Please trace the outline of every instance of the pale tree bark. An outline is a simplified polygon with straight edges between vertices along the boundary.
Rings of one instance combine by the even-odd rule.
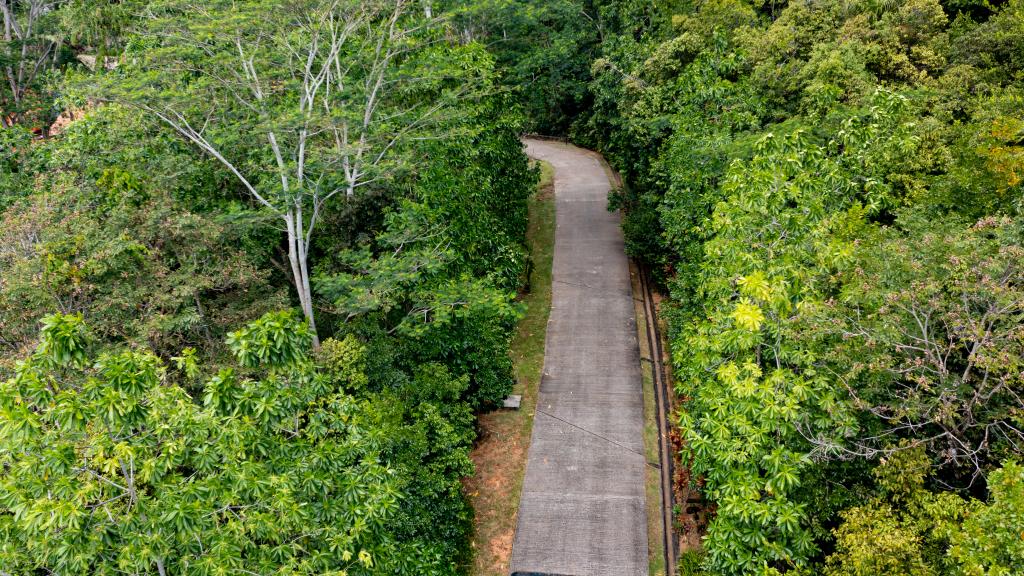
[[[1024,318],[1024,301],[1019,290],[1024,277],[1013,253],[1005,265],[988,263],[971,268],[962,279],[955,278],[942,288],[956,297],[936,297],[938,290],[921,282],[887,294],[884,313],[873,308],[857,309],[855,314],[845,314],[833,335],[846,342],[863,344],[851,357],[856,359],[852,369],[836,370],[835,364],[821,363],[859,411],[874,416],[880,424],[870,436],[835,438],[812,430],[806,423],[796,428],[814,446],[813,457],[876,459],[924,444],[942,465],[948,465],[969,474],[967,488],[987,473],[998,445],[1007,446],[1016,453],[1024,450],[1024,433],[1018,415],[1024,412],[1024,401],[1020,373],[1008,360],[1021,357],[1020,327]],[[864,386],[863,374],[886,377],[884,392]],[[863,350],[873,353],[865,359]]]
[[[40,20],[56,6],[55,2],[44,0],[0,0],[0,13],[3,17],[4,27],[3,38],[8,47],[16,47],[16,52],[8,55],[12,61],[4,66],[3,72],[12,103],[17,109],[23,101],[27,90],[37,78],[47,60],[55,50],[55,44],[51,39],[47,38],[39,27]]]
[[[131,102],[152,114],[225,167],[258,204],[276,216],[286,237],[289,267],[301,307],[317,344],[315,310],[310,274],[309,251],[325,207],[335,198],[351,199],[363,188],[388,177],[394,165],[392,158],[405,141],[424,138],[422,133],[440,122],[450,110],[450,101],[430,101],[396,104],[390,101],[393,92],[426,78],[412,78],[395,72],[401,59],[422,46],[412,37],[434,22],[429,3],[424,3],[426,18],[409,16],[419,12],[413,0],[391,0],[377,3],[355,2],[334,2],[310,2],[312,8],[294,18],[304,27],[304,35],[247,32],[222,41],[230,43],[233,65],[218,70],[198,70],[219,85],[222,93],[234,104],[263,118],[258,134],[273,160],[269,169],[275,173],[275,190],[257,184],[258,178],[208,135],[219,113],[212,102],[201,125],[180,106],[152,101]],[[217,58],[206,42],[199,42],[183,33],[183,40]],[[286,53],[280,60],[267,59],[268,45],[279,47]]]

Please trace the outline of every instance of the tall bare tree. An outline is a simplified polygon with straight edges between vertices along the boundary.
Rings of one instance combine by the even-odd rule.
[[[54,57],[56,42],[54,36],[48,32],[43,24],[58,2],[47,0],[0,0],[0,13],[2,13],[4,29],[3,38],[4,42],[0,56],[6,86],[0,104],[6,109],[0,110],[0,126],[7,127],[21,115],[25,97],[45,67],[47,60]]]
[[[132,81],[107,82],[107,96],[128,101],[160,119],[191,143],[222,164],[261,207],[276,217],[286,237],[289,266],[302,310],[315,336],[316,326],[309,256],[315,232],[326,207],[337,199],[350,199],[370,184],[382,183],[413,162],[408,153],[416,141],[454,135],[468,100],[483,88],[487,58],[475,47],[457,46],[446,39],[443,22],[413,0],[294,0],[286,3],[265,1],[196,3],[175,1],[150,6],[148,36],[153,43],[126,72]]]

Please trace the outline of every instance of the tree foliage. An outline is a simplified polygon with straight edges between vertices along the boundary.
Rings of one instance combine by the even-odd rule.
[[[307,355],[298,354],[285,366],[268,357],[255,365],[280,369],[246,375],[226,368],[203,384],[201,402],[158,357],[145,350],[124,350],[91,356],[81,317],[54,315],[44,320],[40,345],[2,388],[3,425],[3,545],[0,549],[5,570],[104,573],[126,571],[203,574],[242,569],[278,573],[366,573],[375,566],[411,561],[392,556],[395,546],[387,536],[388,523],[401,501],[393,470],[386,461],[367,421],[368,406],[344,392],[347,383],[318,374]],[[250,365],[247,350],[260,347],[267,337],[279,339],[306,333],[292,319],[268,316],[233,336],[242,366]]]
[[[44,69],[48,89],[31,92],[46,110],[74,106],[73,121],[50,132],[33,126],[5,128],[0,146],[0,431],[0,571],[82,573],[457,574],[468,564],[472,514],[460,481],[471,472],[476,412],[498,404],[512,388],[509,336],[520,311],[514,299],[530,267],[524,248],[526,202],[537,181],[518,140],[523,118],[518,105],[491,86],[493,58],[452,24],[455,5],[406,2],[213,3],[75,2],[47,5],[47,22],[60,31],[61,58]],[[303,295],[292,265],[298,244],[303,243],[308,284]],[[302,234],[285,234],[287,212]],[[303,321],[316,306],[317,332]]]
[[[277,219],[286,237],[289,267],[300,306],[310,326],[315,345],[319,345],[311,280],[313,239],[324,213],[334,203],[350,201],[368,186],[384,187],[415,160],[415,142],[464,135],[473,128],[460,122],[488,84],[489,56],[476,45],[445,41],[439,20],[424,15],[415,3],[402,0],[375,2],[311,1],[298,3],[224,2],[198,6],[190,2],[169,1],[149,5],[145,10],[146,24],[117,73],[97,76],[98,86],[84,89],[87,96],[127,103],[164,122],[180,136],[223,166],[259,207]]]
[[[650,266],[671,297],[667,307],[684,458],[713,512],[704,539],[703,567],[712,574],[1007,575],[1020,571],[1024,443],[1024,281],[1022,277],[1024,2],[827,0],[796,3],[482,0],[470,2],[114,2],[2,1],[0,200],[0,569],[20,573],[206,572],[452,574],[467,564],[471,512],[461,492],[477,411],[496,405],[512,388],[508,338],[519,311],[515,295],[531,267],[523,247],[527,200],[536,178],[517,139],[524,128],[563,134],[601,150],[626,179],[610,205],[623,209],[627,250]],[[79,119],[50,133],[49,121],[68,105]]]

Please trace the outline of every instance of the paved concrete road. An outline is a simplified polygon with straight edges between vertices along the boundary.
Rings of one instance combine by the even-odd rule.
[[[545,361],[511,560],[512,573],[581,576],[632,576],[648,574],[648,550],[644,482],[643,409],[642,387],[630,278],[618,214],[606,211],[609,180],[598,158],[592,153],[560,143],[527,140],[527,154],[550,162],[555,167],[556,222],[552,306],[547,333]]]

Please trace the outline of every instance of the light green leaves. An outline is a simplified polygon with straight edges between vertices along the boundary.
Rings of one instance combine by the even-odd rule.
[[[723,199],[715,205],[709,221],[715,234],[704,243],[704,256],[697,282],[703,314],[682,332],[689,343],[680,368],[694,399],[686,406],[692,424],[683,430],[693,448],[693,470],[705,477],[704,493],[719,504],[718,515],[709,528],[708,542],[710,565],[723,574],[751,574],[771,561],[803,567],[815,549],[807,504],[800,490],[813,448],[804,435],[828,432],[845,411],[834,403],[824,406],[832,384],[827,378],[813,378],[814,349],[791,336],[803,304],[821,299],[819,255],[834,225],[831,209],[843,207],[838,163],[808,141],[809,135],[802,130],[767,134],[757,142],[753,159],[732,161],[719,187]],[[716,379],[700,376],[714,368]]]
[[[764,273],[759,270],[738,279],[737,284],[742,295],[758,300],[767,301],[771,299],[773,291],[772,287]]]
[[[35,356],[52,366],[79,366],[84,362],[88,340],[87,331],[81,314],[53,314],[43,318],[40,343]]]
[[[310,367],[290,361],[298,354],[278,332],[295,323],[292,332],[301,333],[305,324],[286,313],[268,316],[239,332],[233,340],[246,354],[273,365],[276,373],[266,379],[240,381],[226,368],[208,382],[202,407],[175,380],[168,381],[162,361],[145,350],[112,351],[94,359],[79,354],[74,366],[49,367],[53,343],[21,367],[21,374],[60,375],[63,391],[37,400],[18,392],[26,387],[20,376],[0,385],[0,512],[0,566],[19,574],[39,568],[69,573],[151,572],[158,561],[171,573],[208,574],[230,572],[242,565],[262,573],[318,574],[342,570],[361,575],[411,560],[391,542],[389,520],[395,518],[402,482],[369,439],[380,432],[368,405],[360,404],[334,386],[306,386]],[[83,325],[54,316],[47,325],[50,332],[75,334]],[[336,543],[358,554],[331,553]]]
[[[738,326],[750,331],[755,331],[759,329],[765,318],[759,306],[758,306],[748,299],[742,299],[735,307],[731,316]]]
[[[1002,468],[993,472],[989,478],[991,500],[987,504],[976,501],[972,502],[961,529],[952,531],[952,543],[949,554],[963,564],[966,574],[989,576],[1010,576],[1024,566],[1024,467],[1014,461],[1006,461]]]
[[[227,343],[241,365],[252,368],[262,365],[271,368],[287,368],[307,359],[312,342],[309,326],[302,322],[292,310],[270,312],[241,329],[229,334]]]

